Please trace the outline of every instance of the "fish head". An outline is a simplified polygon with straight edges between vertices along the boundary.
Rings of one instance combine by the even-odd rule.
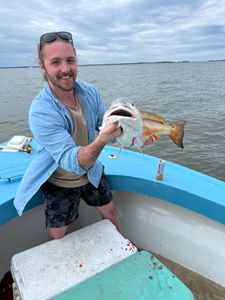
[[[113,116],[116,116],[117,120],[124,119],[131,119],[135,121],[139,119],[140,119],[140,114],[137,108],[125,98],[119,98],[115,100],[111,103],[111,104],[107,111],[106,110],[105,117],[106,119]]]
[[[143,130],[143,125],[141,116],[139,110],[125,98],[119,98],[112,102],[110,106],[105,113],[103,120],[102,128],[108,124],[117,122],[119,127],[122,129],[122,134],[115,140],[122,146],[133,147],[137,147],[142,146],[143,142],[141,138]]]

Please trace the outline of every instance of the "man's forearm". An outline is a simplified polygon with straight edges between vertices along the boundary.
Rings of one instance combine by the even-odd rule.
[[[104,147],[109,141],[118,136],[121,135],[121,129],[117,127],[119,125],[116,123],[115,123],[107,125],[103,130],[101,130],[96,138],[93,142],[88,145],[81,148],[80,149],[77,154],[77,158],[81,167],[85,169],[89,169],[97,159],[100,153]]]
[[[92,143],[88,145],[81,148],[80,149],[77,154],[77,156],[80,166],[85,169],[89,169],[97,159],[102,149],[104,148],[105,144],[101,139],[97,138],[92,142]]]

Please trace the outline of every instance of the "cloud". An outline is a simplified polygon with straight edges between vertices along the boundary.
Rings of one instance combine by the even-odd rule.
[[[35,64],[37,55],[36,48],[40,35],[45,32],[63,30],[70,31],[73,35],[78,54],[79,63],[83,64],[92,63],[113,63],[147,61],[178,60],[197,60],[220,59],[225,58],[225,45],[224,41],[225,23],[225,0],[218,1],[214,0],[198,0],[194,1],[186,0],[181,1],[173,0],[169,1],[165,0],[119,0],[91,2],[86,0],[74,1],[69,0],[65,2],[61,0],[33,0],[27,1],[14,0],[0,3],[1,30],[0,36],[1,40],[0,49],[1,53],[0,66],[14,66]]]

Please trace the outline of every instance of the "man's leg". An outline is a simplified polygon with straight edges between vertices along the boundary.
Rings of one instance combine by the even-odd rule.
[[[111,221],[116,227],[119,232],[120,230],[120,223],[118,215],[117,210],[113,202],[111,200],[111,202],[103,206],[96,207],[96,208],[100,214],[103,219],[107,219]]]
[[[55,239],[60,239],[66,234],[69,223],[70,224],[77,219],[80,200],[80,192],[79,188],[65,188],[54,185],[48,182],[47,182],[42,185],[41,189],[43,193],[45,202],[46,227],[48,231],[48,235],[50,240]]]
[[[65,227],[55,228],[48,228],[48,234],[49,240],[58,239],[62,238],[66,233],[67,231],[68,226],[63,226]]]
[[[88,205],[96,207],[97,210],[100,214],[103,219],[109,219],[116,227],[119,232],[120,230],[120,225],[119,218],[117,212],[117,210],[112,200],[113,196],[108,184],[107,179],[105,174],[103,172],[98,188],[96,188],[90,183],[81,188],[82,194],[81,192],[81,196],[86,203]]]

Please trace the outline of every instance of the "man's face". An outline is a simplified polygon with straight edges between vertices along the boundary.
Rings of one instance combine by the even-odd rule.
[[[55,42],[43,44],[42,48],[43,58],[41,63],[41,67],[45,73],[45,77],[53,91],[57,94],[57,92],[67,92],[72,91],[74,86],[74,82],[77,76],[77,65],[76,54],[73,47],[70,43],[60,40],[56,40]]]

